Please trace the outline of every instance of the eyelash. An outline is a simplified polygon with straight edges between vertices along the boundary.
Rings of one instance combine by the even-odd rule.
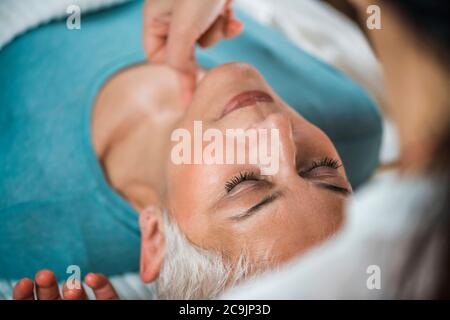
[[[235,176],[225,183],[225,188],[228,194],[228,192],[229,192],[239,184],[245,181],[254,180],[256,181],[259,180],[258,175],[254,172],[241,172],[236,176]]]
[[[225,189],[227,193],[231,192],[236,186],[245,181],[252,181],[250,180],[256,181],[260,180],[258,176],[255,172],[241,172],[235,176],[225,183]],[[317,168],[322,167],[328,167],[334,169],[339,169],[342,165],[338,160],[326,157],[318,161],[314,161],[310,167],[306,170],[298,173],[302,175],[306,174]]]
[[[324,158],[318,161],[314,161],[310,167],[306,170],[299,172],[300,175],[305,174],[306,174],[317,168],[322,167],[328,167],[336,170],[342,166],[342,165],[338,160],[327,157]]]

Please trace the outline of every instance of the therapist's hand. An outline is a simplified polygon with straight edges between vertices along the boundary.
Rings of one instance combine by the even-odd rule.
[[[209,47],[221,40],[237,36],[243,30],[243,25],[233,17],[232,0],[147,0],[144,7],[144,25],[143,36],[144,48],[151,62],[158,63],[165,63],[178,71],[181,83],[183,99],[187,105],[190,101],[196,84],[197,63],[195,59],[194,50],[197,43],[203,47]]]
[[[60,293],[57,280],[53,272],[49,270],[41,270],[36,274],[34,283],[30,278],[22,278],[15,286],[13,292],[13,299],[16,300],[70,300],[86,300],[87,296],[83,288],[80,283],[80,289],[71,288],[65,283],[62,292],[62,296]],[[92,289],[97,300],[115,300],[120,299],[109,280],[101,274],[95,273],[89,273],[85,278],[86,285]],[[36,298],[34,294],[34,288],[36,291]]]

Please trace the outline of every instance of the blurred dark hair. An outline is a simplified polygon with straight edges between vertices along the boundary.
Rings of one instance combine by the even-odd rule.
[[[388,8],[392,8],[400,19],[418,36],[417,39],[427,46],[430,51],[443,63],[443,67],[448,70],[447,64],[450,57],[450,44],[449,29],[450,25],[449,2],[445,0],[382,0],[384,6]]]
[[[411,249],[412,251],[403,272],[405,277],[402,281],[404,285],[414,278],[414,267],[418,268],[425,258],[425,252],[434,237],[442,237],[444,244],[442,255],[436,275],[434,294],[429,298],[450,299],[450,177],[450,118],[445,133],[441,137],[430,167],[430,174],[437,176],[444,184],[444,189],[437,192],[434,207],[424,211],[424,215],[429,213],[433,210],[438,210],[426,227],[418,232]],[[385,8],[389,8],[393,10],[398,18],[416,35],[416,40],[420,42],[424,50],[429,50],[441,65],[443,70],[447,72],[450,79],[450,70],[448,64],[450,56],[450,38],[449,34],[450,26],[449,2],[445,0],[381,0]],[[403,292],[404,296],[408,296],[408,292]],[[450,104],[445,107],[450,108]]]

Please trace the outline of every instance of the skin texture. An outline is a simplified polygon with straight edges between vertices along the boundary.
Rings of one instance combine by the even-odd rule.
[[[117,74],[107,82],[99,94],[93,113],[93,145],[110,185],[132,204],[140,214],[139,220],[141,232],[141,277],[146,283],[155,280],[163,263],[165,246],[161,207],[168,208],[172,218],[192,243],[203,248],[222,251],[231,263],[245,250],[254,265],[263,268],[275,266],[299,254],[333,234],[342,222],[343,203],[347,195],[325,188],[331,186],[352,191],[343,167],[318,167],[304,174],[314,162],[326,157],[341,161],[333,145],[327,136],[295,112],[275,94],[256,70],[248,65],[236,63],[218,67],[199,76],[197,89],[189,109],[184,108],[182,100],[176,95],[178,83],[176,72],[167,67],[143,64],[132,67]],[[170,133],[177,128],[192,130],[193,120],[202,120],[204,129],[213,128],[223,131],[227,128],[277,128],[280,133],[280,171],[272,176],[259,176],[259,167],[255,165],[175,165],[169,156],[174,143],[170,141]],[[261,102],[235,110],[220,118],[228,100],[246,90],[261,90],[271,95],[275,102]],[[243,171],[253,171],[258,178],[240,183],[228,194],[224,188],[228,180]],[[243,212],[273,193],[280,195],[277,199],[244,218],[239,218]],[[17,285],[16,298],[29,297],[25,292],[29,289],[31,279]],[[85,294],[72,292],[67,296],[84,298]]]
[[[449,81],[448,76],[432,54],[398,18],[394,12],[380,4],[382,11],[383,30],[368,31],[384,67],[387,88],[390,95],[390,105],[389,112],[399,129],[402,152],[402,169],[406,171],[422,171],[428,165],[430,150],[435,144],[436,136],[449,118],[444,102],[449,100],[448,93]],[[215,239],[203,245],[210,245],[220,237],[224,237],[228,251],[232,254],[235,243],[234,239],[226,239],[226,233],[221,230],[215,234],[213,221],[219,224],[227,220],[227,214],[234,214],[234,210],[228,211],[222,208],[222,212],[212,215],[200,202],[190,201],[186,198],[188,193],[182,194],[182,190],[176,190],[176,179],[185,182],[206,168],[169,169],[169,164],[166,170],[168,177],[168,186],[173,186],[173,200],[166,198],[167,190],[156,185],[151,188],[155,198],[172,206],[173,214],[192,242],[202,243],[202,239],[207,233]],[[134,190],[141,190],[141,194],[145,194],[148,187],[136,188],[126,188],[127,183],[120,184],[120,178],[114,178],[116,189],[127,197],[140,212],[140,223],[143,236],[142,244],[141,275],[144,281],[150,281],[156,278],[164,246],[162,225],[160,221],[161,213],[158,208],[148,209],[154,201],[147,201]],[[261,238],[267,235],[270,240],[280,236],[276,229],[279,224],[284,224],[288,231],[291,223],[301,223],[293,221],[294,217],[283,217],[276,221],[280,214],[280,204],[272,204],[267,212],[259,213],[250,220],[239,224],[224,223],[223,228],[226,228],[244,244],[250,237],[252,246],[258,247]],[[14,299],[33,299],[33,285],[36,285],[38,298],[53,297],[60,297],[45,288],[54,287],[54,278],[49,271],[43,271],[45,275],[37,274],[34,284],[31,279],[24,278],[15,286]],[[203,109],[205,119],[208,123],[209,104],[201,106],[201,90],[206,95],[212,90],[209,98],[212,106],[210,113],[215,113],[215,101],[221,100],[222,94],[227,94],[219,74],[216,79],[200,84],[194,100],[200,105],[197,111],[190,109],[186,119],[194,119]],[[240,110],[243,119],[243,113],[260,121],[261,125],[275,123],[286,132],[286,127],[300,125],[308,127],[300,118],[286,116],[289,121],[278,115],[270,116],[261,121],[275,106],[265,105]],[[93,140],[102,163],[111,165],[111,160],[106,157],[107,151],[108,139],[102,139],[94,134]],[[291,182],[287,188],[299,188],[308,184],[306,189],[295,196],[309,195],[313,187],[310,181],[303,181],[292,174],[286,176]],[[292,172],[293,163],[285,160],[292,154],[295,144],[283,143],[285,167],[281,172]],[[202,186],[209,191],[205,186],[212,178],[205,174],[202,181],[195,180],[200,186],[191,182],[188,189],[190,194],[201,193]],[[367,17],[365,11],[370,2],[366,0],[353,0],[363,20]],[[168,71],[166,79],[171,79],[158,82],[164,87],[177,86],[177,76]],[[183,112],[178,110],[173,103],[174,113],[178,115],[173,123],[182,125]],[[311,149],[333,152],[324,141]],[[145,103],[141,103],[143,114],[151,113],[151,107]],[[104,283],[104,291],[114,297],[113,287]],[[195,227],[194,219],[200,219],[205,226],[204,230]],[[189,206],[190,210],[182,210],[174,199]],[[237,204],[231,202],[232,206],[245,206],[250,200],[245,199]],[[292,231],[292,240],[299,236],[299,228]],[[223,93],[217,94],[217,90],[213,90],[215,82]],[[154,95],[163,101],[169,97]],[[261,249],[262,245],[254,250],[257,256]],[[262,82],[256,80],[255,85],[261,85],[266,89]],[[262,231],[259,235],[254,233],[259,227]],[[112,172],[106,170],[109,176],[117,176]],[[152,254],[155,259],[158,263],[151,263]],[[253,235],[246,239],[245,232]],[[139,172],[145,177],[144,171],[139,168]],[[117,135],[126,141],[125,135]],[[163,156],[159,161],[167,163]],[[97,125],[94,118],[94,133]],[[107,96],[107,85],[103,92]],[[283,106],[276,106],[279,112]],[[81,291],[77,297],[84,297]],[[288,247],[302,246],[295,244]],[[275,252],[279,256],[279,249]],[[184,126],[188,127],[187,120]],[[281,178],[279,184],[284,182]],[[290,255],[288,250],[285,255]]]
[[[334,147],[328,137],[304,119],[277,97],[258,72],[248,65],[235,63],[221,66],[199,76],[197,89],[189,108],[185,109],[181,100],[174,93],[177,89],[177,77],[175,71],[163,66],[139,65],[122,72],[109,81],[99,95],[93,118],[93,143],[110,184],[132,204],[141,214],[154,204],[168,209],[172,217],[192,243],[206,249],[220,250],[233,262],[245,249],[255,264],[270,266],[279,264],[298,254],[334,233],[342,222],[342,211],[345,195],[322,187],[326,185],[351,190],[342,166],[336,169],[325,167],[316,168],[302,177],[299,173],[309,169],[313,163],[325,157],[341,161]],[[228,128],[247,128],[251,127],[274,128],[280,130],[281,158],[279,174],[268,177],[259,177],[259,168],[254,165],[176,165],[171,161],[170,153],[174,144],[170,142],[170,134],[175,129],[184,128],[192,132],[193,120],[202,120],[204,129],[213,128],[223,131]],[[219,119],[227,102],[236,95],[246,90],[259,90],[267,92],[274,98],[275,102],[260,102],[248,107],[238,109]],[[232,193],[226,194],[225,183],[241,172],[253,172],[260,181],[246,181],[235,187]],[[283,194],[276,201],[261,208],[257,213],[244,219],[237,218],[242,213],[274,193]],[[148,237],[148,242],[142,241],[143,252],[158,251],[152,237]],[[145,261],[158,261],[148,254],[149,259],[141,259],[145,267]],[[153,272],[145,279],[152,279],[158,272]]]
[[[191,105],[179,126],[192,131],[193,120],[202,120],[204,130],[214,128],[223,132],[230,128],[241,128],[246,129],[250,127],[279,129],[281,146],[280,169],[278,173],[272,176],[260,176],[254,181],[246,181],[237,186],[229,194],[225,191],[224,186],[227,181],[241,172],[254,172],[259,176],[260,170],[254,165],[174,165],[172,161],[167,162],[168,199],[166,201],[173,216],[190,241],[206,249],[221,249],[232,261],[244,249],[250,253],[255,263],[278,263],[286,260],[327,237],[337,229],[341,222],[341,215],[344,196],[318,186],[320,182],[351,190],[343,168],[334,169],[321,167],[303,176],[298,173],[308,170],[313,162],[325,157],[340,160],[336,151],[328,137],[304,119],[277,97],[258,72],[253,68],[244,64],[227,64],[208,72],[198,86]],[[236,110],[219,119],[225,104],[232,97],[246,90],[262,90],[275,97],[275,102],[259,102],[254,105]],[[278,192],[282,194],[276,201],[265,206],[257,212],[246,218],[239,218],[244,212],[264,198]]]
[[[257,71],[249,65],[235,63],[221,66],[207,72],[200,70],[197,74],[197,87],[188,109],[180,92],[178,71],[162,65],[140,64],[119,72],[108,81],[99,93],[94,107],[92,121],[92,143],[109,184],[138,211],[141,234],[141,277],[144,282],[151,282],[158,276],[164,257],[164,232],[160,207],[167,208],[172,218],[192,243],[205,249],[221,251],[232,264],[244,250],[256,268],[274,267],[305,251],[333,234],[341,226],[344,200],[351,189],[339,156],[330,140],[323,132],[296,113],[276,95]],[[213,128],[222,131],[232,128],[274,128],[280,131],[280,170],[274,176],[261,176],[258,165],[175,165],[169,157],[173,146],[170,136],[174,129],[183,128],[192,131],[193,120],[202,120],[204,129]],[[261,90],[272,96],[274,102],[260,102],[235,110],[221,118],[226,104],[234,96],[248,90]],[[36,275],[37,299],[58,299],[56,280],[50,271],[45,270]],[[98,274],[88,274],[85,283],[99,293],[98,298],[118,298],[106,278]],[[18,299],[32,298],[32,279],[23,279],[17,284],[14,297]],[[242,172],[252,172],[254,179],[240,183],[228,193],[225,188],[226,182]],[[313,164],[325,158],[334,159],[336,167],[322,166],[312,169]],[[84,299],[86,293],[71,290],[62,294],[64,298]],[[249,214],[243,214],[267,197],[275,199]]]
[[[243,25],[233,17],[232,0],[152,0],[146,2],[144,8],[144,25],[143,40],[144,48],[151,62],[167,64],[177,72],[184,104],[188,105],[192,98],[196,83],[197,65],[194,53],[195,43],[206,49],[221,40],[235,37],[242,31]]]
[[[341,223],[344,195],[321,187],[320,183],[351,190],[343,168],[317,168],[302,178],[299,173],[308,170],[314,162],[326,157],[341,161],[330,140],[317,128],[310,124],[279,99],[256,70],[245,64],[228,64],[208,72],[199,83],[191,105],[186,111],[181,102],[173,108],[173,113],[155,121],[153,117],[156,113],[152,104],[143,104],[147,109],[135,121],[133,113],[125,109],[132,124],[126,131],[126,135],[109,135],[116,140],[108,142],[109,148],[102,148],[102,142],[95,143],[96,119],[107,122],[100,111],[94,117],[94,145],[98,145],[98,151],[111,185],[133,204],[141,213],[154,203],[168,209],[171,215],[191,242],[203,248],[223,251],[230,260],[235,260],[244,248],[257,264],[278,264],[303,251],[332,234]],[[175,165],[169,157],[172,146],[168,135],[176,128],[185,128],[192,131],[193,120],[201,120],[205,129],[213,128],[223,131],[227,128],[246,128],[253,126],[280,129],[281,157],[279,174],[273,176],[243,183],[235,188],[232,194],[225,195],[225,185],[228,180],[243,171],[259,172],[258,166],[240,165]],[[111,111],[114,102],[118,104],[116,116],[124,107],[117,94],[127,84],[136,90],[128,78],[131,72],[149,73],[149,82],[153,72],[152,66],[138,66],[141,70],[134,69],[123,73],[111,82],[118,81],[117,85],[106,86],[98,101],[99,111],[105,106]],[[227,100],[245,90],[264,90],[274,97],[275,103],[262,102],[248,107],[235,110],[219,120]],[[276,191],[284,195],[246,219],[236,219],[240,214]],[[160,96],[159,108],[170,109],[170,105],[164,105],[164,97]],[[170,77],[167,85],[175,86],[176,77]],[[158,96],[165,90],[155,90],[154,94]],[[162,78],[158,76],[158,86],[162,86]],[[101,155],[103,149],[108,151]]]
[[[61,294],[58,287],[56,279],[53,272],[49,270],[41,270],[36,274],[34,284],[32,279],[26,278],[21,279],[16,285],[13,292],[13,300],[34,300],[33,285],[36,287],[36,296],[38,300],[58,300],[62,299],[67,300],[86,300],[87,296],[84,289],[69,289],[65,283]],[[113,300],[118,299],[118,296],[114,289],[107,278],[100,274],[89,273],[84,279],[85,284],[92,289],[97,300]]]

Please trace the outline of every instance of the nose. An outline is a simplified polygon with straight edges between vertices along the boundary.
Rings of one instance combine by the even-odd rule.
[[[256,125],[256,129],[268,129],[270,138],[270,152],[273,160],[279,162],[274,164],[279,168],[270,174],[282,177],[285,177],[294,173],[296,176],[296,145],[293,136],[292,125],[288,115],[278,112],[277,113],[273,113],[267,116],[265,120]]]

